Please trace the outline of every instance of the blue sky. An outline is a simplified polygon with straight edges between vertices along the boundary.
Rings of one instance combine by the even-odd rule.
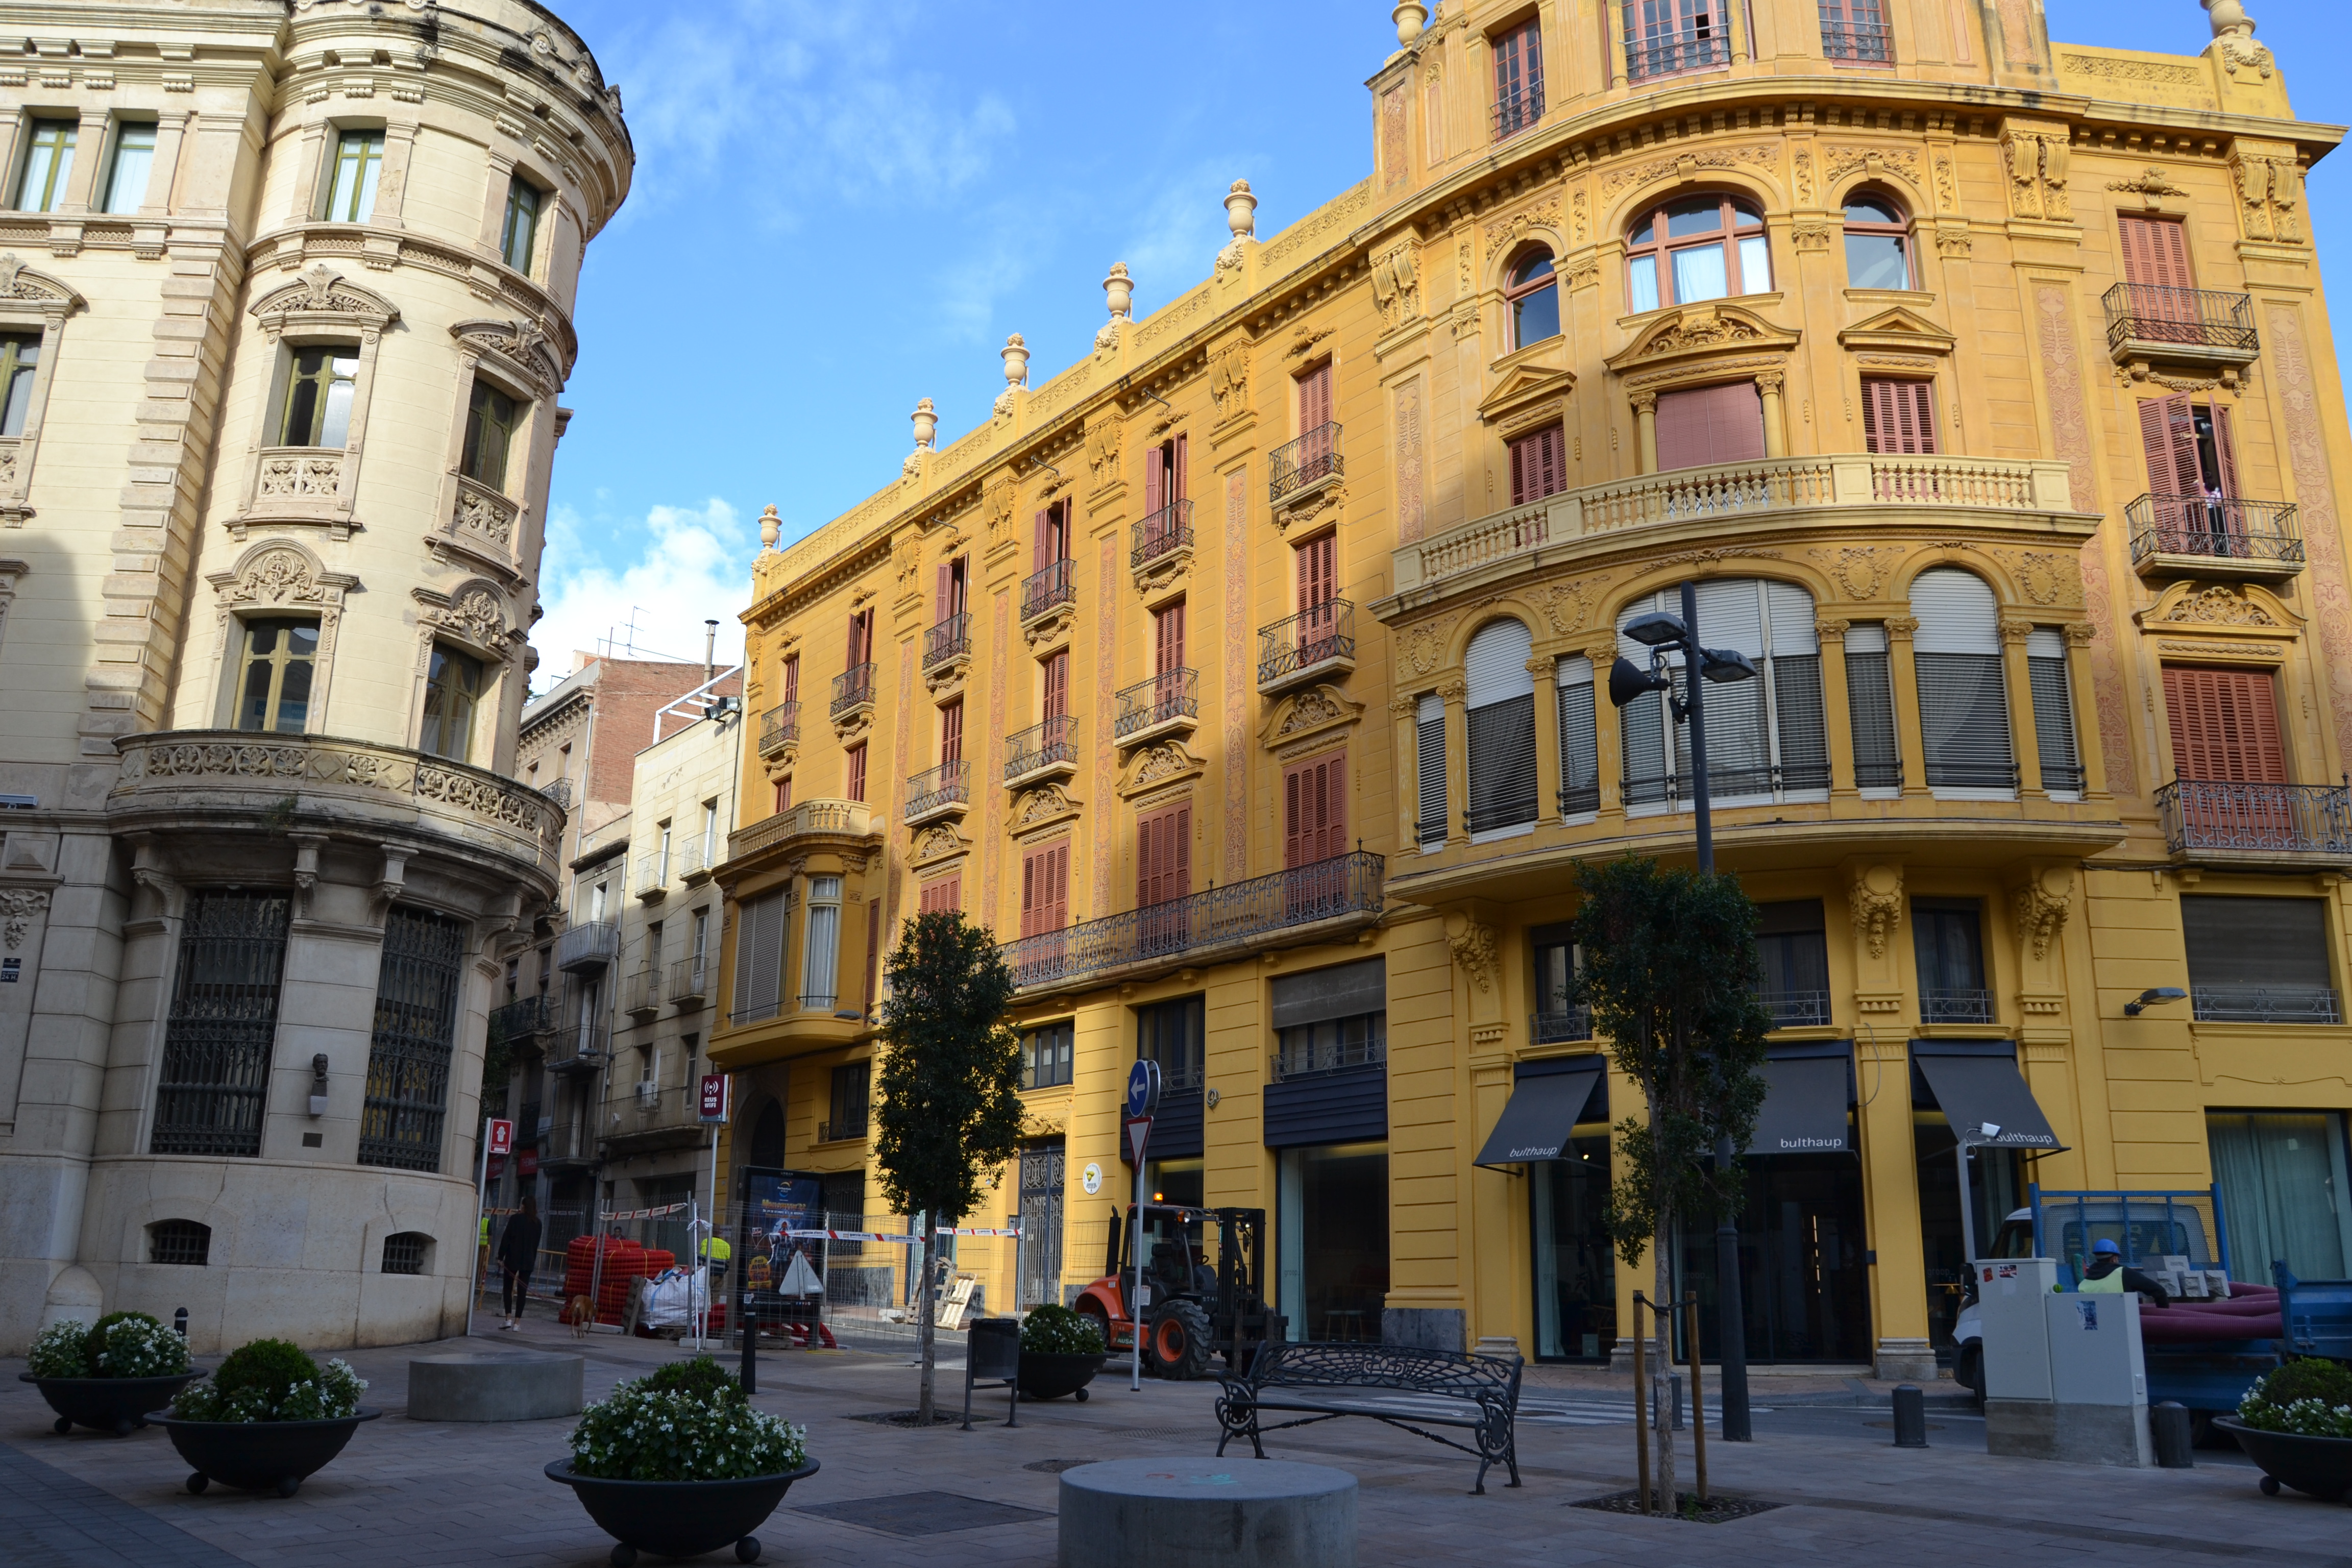
[[[1024,333],[1039,381],[1083,353],[1105,314],[1100,280],[1112,261],[1129,263],[1140,316],[1202,279],[1225,235],[1223,193],[1244,176],[1260,197],[1257,233],[1267,237],[1363,176],[1370,165],[1370,115],[1363,81],[1396,45],[1386,0],[1192,0],[1146,40],[1127,14],[1057,0],[982,5],[968,0],[554,0],[622,89],[638,155],[633,195],[589,251],[577,319],[584,348],[564,401],[578,410],[556,463],[539,645],[542,686],[635,614],[636,648],[699,658],[703,617],[719,616],[723,648],[738,649],[759,513],[776,504],[792,538],[844,510],[891,478],[912,441],[908,416],[919,396],[935,399],[943,445],[978,424],[1003,383],[997,352],[1010,331]],[[2340,7],[2309,0],[2249,0],[2305,120],[2352,120]],[[2196,0],[2046,0],[2053,39],[2192,54],[2210,37]],[[2314,173],[2309,205],[2325,257],[2352,239],[2352,148]]]

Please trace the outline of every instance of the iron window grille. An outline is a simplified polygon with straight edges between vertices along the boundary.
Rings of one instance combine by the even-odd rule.
[[[1627,77],[1631,81],[1729,65],[1729,42],[1723,16],[1690,0],[1623,0],[1623,34]]]
[[[160,1265],[205,1267],[209,1261],[210,1227],[199,1222],[184,1219],[168,1219],[149,1226],[149,1262]]]
[[[2131,535],[2133,562],[2137,565],[2158,554],[2256,563],[2298,563],[2305,560],[2294,504],[2237,498],[2143,494],[2126,504],[2126,514]]]
[[[433,1238],[423,1233],[403,1232],[390,1235],[385,1237],[383,1248],[381,1271],[385,1274],[415,1276],[425,1274],[427,1251]]]
[[[2252,318],[2251,299],[2245,294],[2127,282],[2114,285],[2101,297],[2111,352],[2133,341],[2242,351],[2250,354],[2259,351],[2259,336]]]
[[[960,759],[946,763],[908,780],[906,815],[911,817],[951,804],[970,802],[970,762]]]
[[[1590,1009],[1584,1005],[1570,1008],[1541,1012],[1530,1016],[1530,1041],[1537,1045],[1586,1041],[1591,1038]]]
[[[1987,988],[1923,988],[1921,994],[1921,1017],[1924,1024],[1974,1024],[1993,1022],[1992,994]]]
[[[2332,988],[2320,986],[2291,986],[2204,985],[2192,987],[2192,1012],[2197,1021],[2333,1025],[2342,1022],[2336,996]]]
[[[1828,992],[1815,990],[1767,990],[1757,993],[1771,1017],[1773,1027],[1780,1028],[1827,1026],[1831,1020]]]
[[[759,747],[762,755],[768,755],[799,740],[800,703],[796,700],[788,700],[769,709],[762,715]]]
[[[1519,88],[1498,97],[1490,112],[1490,141],[1504,141],[1535,125],[1545,113],[1544,84],[1539,77]]]
[[[2346,785],[2303,785],[2259,782],[2177,779],[2158,789],[2157,801],[2169,851],[2210,850],[2320,854],[2352,858],[2352,788]]]
[[[1824,53],[1829,59],[1878,65],[1892,64],[1891,29],[1885,19],[1881,0],[1820,0],[1820,16]]]
[[[513,1041],[541,1033],[551,1032],[558,1026],[561,1005],[561,992],[552,992],[516,998],[492,1010],[488,1016],[488,1033],[493,1040]]]
[[[1277,1050],[1270,1057],[1273,1078],[1277,1081],[1324,1075],[1357,1068],[1379,1065],[1386,1061],[1385,1011],[1289,1026],[1277,1031]]]
[[[386,919],[357,1163],[431,1173],[439,1167],[467,925],[424,910],[394,907]]]
[[[1008,782],[1049,765],[1076,763],[1076,715],[1059,714],[1010,737],[1004,775]]]
[[[151,1152],[257,1158],[291,906],[284,895],[264,892],[202,892],[190,899],[183,927],[173,998],[167,1022]]]

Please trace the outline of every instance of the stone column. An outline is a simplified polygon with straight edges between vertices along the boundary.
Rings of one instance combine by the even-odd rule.
[[[1783,380],[1783,373],[1774,371],[1759,374],[1755,379],[1760,395],[1765,450],[1767,459],[1781,458],[1787,455],[1787,441],[1783,420],[1781,390]]]
[[[1842,618],[1822,617],[1817,620],[1821,679],[1832,796],[1853,799],[1856,793],[1853,749],[1852,715],[1846,674],[1843,638],[1850,624]]]
[[[149,186],[140,212],[142,216],[169,216],[185,130],[194,115],[184,112],[159,116]]]
[[[1466,763],[1466,684],[1458,675],[1438,689],[1445,708],[1446,820],[1444,843],[1449,846],[1466,844],[1469,837],[1464,825],[1467,805]]]
[[[1913,641],[1918,624],[1915,616],[1889,616],[1885,623],[1888,644],[1889,670],[1895,710],[1895,724],[1903,772],[1903,794],[1922,795],[1928,790]]]
[[[1530,659],[1526,667],[1533,679],[1538,825],[1557,825],[1560,819],[1559,796],[1561,786],[1555,656],[1547,654]]]
[[[2007,690],[2013,744],[2019,773],[2021,796],[2044,795],[2026,647],[2032,629],[2031,623],[2020,617],[2005,617],[2000,623],[2004,681]]]
[[[1395,752],[1404,775],[1396,793],[1396,846],[1399,853],[1417,845],[1415,825],[1420,812],[1418,738],[1416,719],[1417,700],[1411,697],[1398,697],[1390,703],[1395,738]]]
[[[1657,471],[1657,455],[1655,414],[1657,395],[1654,392],[1640,392],[1631,395],[1637,426],[1637,473],[1649,474]]]
[[[1622,791],[1622,730],[1617,710],[1607,698],[1608,673],[1617,655],[1613,631],[1584,648],[1593,668],[1595,682],[1596,772],[1600,798],[1595,827],[1603,835],[1623,831],[1625,819]]]
[[[2060,627],[2067,646],[2068,681],[2076,732],[2076,744],[2084,773],[2084,795],[2086,799],[2110,799],[2110,785],[2105,771],[2105,753],[2099,727],[2097,693],[2088,649],[2097,629],[2089,622],[2074,622]]]

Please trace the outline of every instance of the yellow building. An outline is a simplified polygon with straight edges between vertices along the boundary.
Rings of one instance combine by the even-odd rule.
[[[2280,70],[2233,0],[2214,0],[2212,46],[2184,58],[2052,44],[2032,1],[1764,0],[1738,7],[1406,1],[1397,51],[1372,75],[1373,173],[1263,241],[1243,182],[1211,276],[1139,320],[1120,267],[1092,353],[1034,385],[1016,336],[992,416],[944,448],[927,399],[901,475],[857,508],[756,565],[742,822],[716,876],[730,902],[729,1019],[711,1044],[782,1162],[857,1190],[879,946],[918,908],[958,906],[1005,936],[1021,987],[1038,1142],[999,1189],[1029,1234],[960,1251],[995,1306],[1058,1298],[1101,1271],[1104,1226],[1119,1194],[1118,1089],[1140,1053],[1170,1083],[1150,1185],[1173,1201],[1262,1206],[1274,1215],[1275,1291],[1297,1334],[1603,1357],[1639,1281],[1611,1265],[1597,1221],[1612,1121],[1640,1109],[1563,1001],[1574,863],[1599,855],[1692,853],[1685,740],[1654,694],[1618,712],[1604,696],[1625,623],[1696,580],[1703,635],[1759,668],[1707,700],[1718,855],[1763,905],[1776,1061],[1743,1224],[1751,1357],[1927,1375],[1948,1342],[1962,1244],[1955,1127],[1967,1129],[1976,1235],[2042,1185],[2224,1190],[2239,1276],[2347,1273],[2341,868],[2352,848],[2343,772],[2352,739],[2340,477],[2347,438],[2301,181],[2337,132],[2294,121]],[[1711,1236],[1682,1260],[1711,1297]],[[2124,1005],[2158,986],[2192,994],[2127,1016]]]

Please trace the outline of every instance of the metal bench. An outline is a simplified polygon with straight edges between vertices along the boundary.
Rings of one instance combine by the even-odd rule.
[[[1247,1436],[1257,1458],[1265,1458],[1263,1434],[1343,1416],[1368,1416],[1471,1455],[1481,1460],[1474,1495],[1484,1494],[1484,1475],[1497,1461],[1507,1467],[1514,1489],[1521,1484],[1516,1463],[1515,1418],[1521,1375],[1519,1363],[1445,1352],[1389,1345],[1272,1342],[1258,1346],[1246,1373],[1223,1375],[1216,1412],[1222,1430],[1218,1456],[1234,1437]],[[1469,1430],[1470,1444],[1426,1430],[1415,1423]],[[1265,1413],[1297,1414],[1299,1418],[1265,1425]]]

